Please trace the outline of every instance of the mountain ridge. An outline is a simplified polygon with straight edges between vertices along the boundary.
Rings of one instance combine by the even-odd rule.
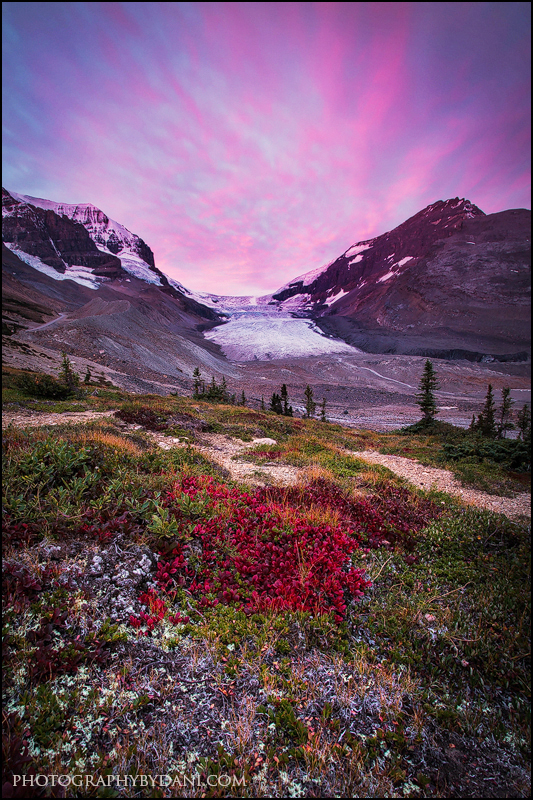
[[[13,314],[25,291],[21,286],[32,287],[42,320],[46,297],[55,299],[48,313],[57,314],[57,301],[62,302],[71,324],[84,324],[88,335],[102,339],[104,320],[123,357],[132,349],[124,346],[126,330],[139,341],[150,339],[172,359],[172,351],[160,338],[170,333],[186,338],[175,347],[182,353],[188,339],[192,348],[203,347],[208,362],[220,374],[229,361],[289,357],[292,337],[297,336],[303,356],[355,348],[353,352],[405,354],[476,361],[523,361],[529,359],[529,309],[530,211],[512,210],[488,215],[464,197],[435,201],[389,232],[351,245],[331,263],[298,276],[270,295],[238,298],[192,292],[157,268],[152,250],[144,241],[92,204],[65,204],[3,190],[4,257],[9,275],[6,306],[8,325],[22,322]],[[290,327],[290,317],[309,320],[310,328],[284,330],[285,346],[277,347],[283,321]],[[154,351],[149,363],[161,363],[158,354]],[[263,355],[252,352],[255,342],[260,344]],[[92,302],[95,291],[106,305]],[[223,360],[214,366],[211,358],[217,354]]]
[[[433,203],[394,229],[379,236],[353,244],[339,257],[324,267],[301,275],[272,294],[271,301],[297,315],[311,318],[321,330],[367,352],[409,354],[473,360],[528,360],[530,351],[530,245],[531,211],[515,209],[488,215],[468,200],[454,198]]]

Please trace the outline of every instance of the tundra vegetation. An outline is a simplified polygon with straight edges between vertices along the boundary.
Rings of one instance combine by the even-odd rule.
[[[205,398],[208,388],[193,398],[128,395],[109,386],[87,383],[85,396],[74,386],[70,399],[36,397],[32,387],[39,377],[8,370],[4,376],[4,408],[42,411],[115,410],[117,414],[87,423],[4,429],[3,610],[3,793],[10,797],[147,796],[140,776],[171,776],[172,786],[150,786],[149,796],[327,797],[332,796],[417,797],[528,796],[530,677],[529,523],[466,506],[447,495],[416,490],[387,470],[357,459],[357,450],[373,449],[452,469],[465,483],[508,495],[527,489],[528,416],[522,413],[523,437],[512,441],[461,430],[434,420],[421,428],[380,434]],[[206,431],[248,440],[269,437],[277,443],[250,448],[245,457],[260,465],[271,460],[302,468],[302,482],[292,487],[238,484],[193,446]],[[36,775],[83,775],[93,778],[85,788],[30,785]],[[496,430],[511,419],[495,413]],[[163,438],[177,446],[160,447]]]

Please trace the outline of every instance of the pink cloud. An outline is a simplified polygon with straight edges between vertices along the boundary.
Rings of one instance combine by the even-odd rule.
[[[144,238],[153,249],[159,267],[192,289],[236,294],[273,291],[291,277],[330,261],[354,242],[386,231],[434,200],[464,195],[489,212],[528,203],[529,146],[528,48],[523,4],[331,3],[34,4],[30,24],[17,3],[5,3],[5,31],[9,71],[4,70],[6,185],[12,190],[69,202],[91,202]]]

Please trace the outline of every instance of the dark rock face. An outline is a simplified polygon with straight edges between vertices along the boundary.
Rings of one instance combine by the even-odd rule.
[[[117,278],[124,275],[119,258],[100,252],[83,225],[72,220],[65,216],[60,216],[53,211],[39,208],[29,204],[19,202],[3,189],[2,194],[2,205],[8,212],[3,221],[3,240],[7,243],[16,245],[27,254],[36,256],[44,263],[60,272],[64,273],[67,266],[75,265],[88,267],[97,275],[110,278]]]
[[[324,331],[368,352],[397,353],[473,360],[525,360],[530,352],[530,246],[531,213],[525,210],[511,210],[488,216],[468,201],[457,198],[433,204],[390,232],[353,246],[306,286],[305,276],[273,296],[278,302],[305,292],[309,297],[306,311]]]

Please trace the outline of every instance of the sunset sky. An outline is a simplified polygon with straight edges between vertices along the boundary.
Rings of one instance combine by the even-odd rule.
[[[384,233],[436,200],[465,196],[487,213],[530,206],[530,3],[437,2],[391,3],[117,3],[7,2],[3,4],[3,186],[12,191],[68,203],[90,202],[143,238],[154,252],[157,266],[190,289],[225,294],[267,294],[294,277],[331,261],[356,241]]]

